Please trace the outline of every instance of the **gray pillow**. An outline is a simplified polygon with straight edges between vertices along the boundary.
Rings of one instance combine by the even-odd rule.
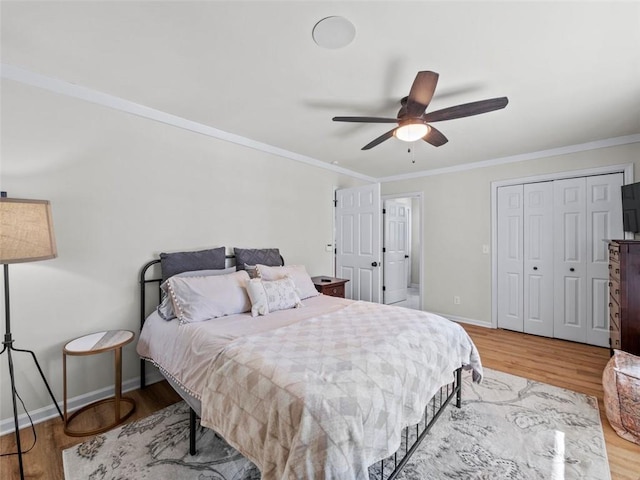
[[[234,248],[236,263],[236,270],[245,270],[245,264],[250,265],[260,264],[270,266],[279,266],[284,265],[278,248],[252,249]]]
[[[218,248],[191,252],[160,253],[162,277],[163,282],[172,276],[187,271],[193,271],[209,269],[214,270],[225,269],[225,247]]]

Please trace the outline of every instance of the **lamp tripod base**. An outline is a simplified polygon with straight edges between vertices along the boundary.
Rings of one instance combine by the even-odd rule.
[[[13,340],[10,332],[7,332],[4,337],[3,348],[0,355],[7,353],[12,395],[14,421],[18,460],[19,464],[20,479],[24,480],[24,469],[22,457],[22,450],[20,438],[20,433],[17,408],[17,393],[15,385],[15,380],[13,364],[12,352],[30,353],[51,398],[62,420],[64,420],[63,414],[45,377],[34,352],[30,350],[18,349],[13,346]]]

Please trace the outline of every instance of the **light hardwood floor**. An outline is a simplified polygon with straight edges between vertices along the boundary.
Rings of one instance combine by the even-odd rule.
[[[640,480],[640,447],[617,436],[608,423],[603,411],[601,377],[602,371],[609,358],[608,349],[595,347],[554,339],[550,339],[501,330],[491,330],[479,327],[464,325],[476,344],[486,367],[591,395],[598,398],[612,476],[612,480]],[[63,479],[61,451],[87,439],[64,435],[61,420],[57,419],[36,425],[37,443],[33,450],[24,456],[26,477],[30,479],[54,480]],[[179,396],[164,381],[153,385],[142,391],[137,390],[126,394],[136,399],[137,408],[132,420],[142,418],[153,412],[179,400]],[[13,456],[0,458],[0,477],[4,480],[19,479],[17,459]],[[2,453],[15,450],[14,435],[0,436],[0,449]],[[23,429],[21,433],[25,447],[30,446],[32,437],[29,429]],[[101,412],[96,410],[96,418],[100,418]]]

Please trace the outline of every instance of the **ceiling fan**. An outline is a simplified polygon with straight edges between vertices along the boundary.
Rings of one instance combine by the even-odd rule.
[[[429,123],[477,115],[504,108],[508,103],[508,97],[500,97],[463,104],[427,113],[426,109],[431,101],[436,87],[439,75],[431,71],[419,71],[413,83],[409,95],[401,100],[401,106],[396,118],[348,116],[335,116],[332,121],[370,123],[397,123],[396,127],[380,136],[364,146],[361,150],[367,150],[374,147],[393,136],[401,140],[409,142],[421,139],[430,144],[437,147],[445,144],[449,141],[442,133]]]

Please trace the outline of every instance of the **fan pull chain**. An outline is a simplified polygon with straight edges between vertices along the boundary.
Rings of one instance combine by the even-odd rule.
[[[415,151],[410,148],[412,147],[409,147],[407,151],[409,152],[407,153],[411,155],[411,158],[412,164],[415,164]]]

